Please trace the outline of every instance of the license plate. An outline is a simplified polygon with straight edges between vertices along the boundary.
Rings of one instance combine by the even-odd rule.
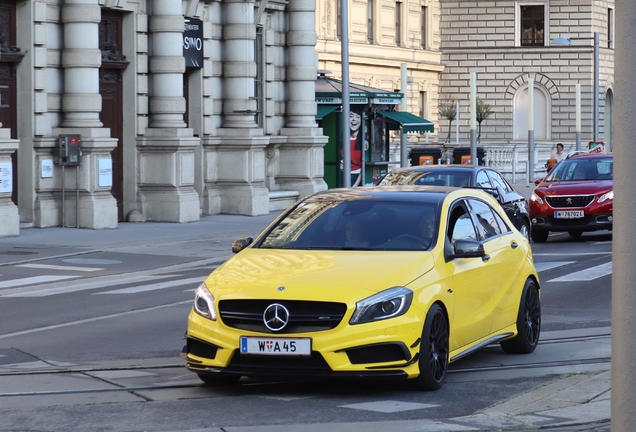
[[[269,338],[247,337],[240,337],[240,353],[245,354],[278,355],[285,356],[309,356],[311,353],[311,338]]]
[[[554,217],[560,219],[572,219],[583,218],[584,216],[584,211],[582,210],[574,210],[570,211],[555,211],[554,213]]]

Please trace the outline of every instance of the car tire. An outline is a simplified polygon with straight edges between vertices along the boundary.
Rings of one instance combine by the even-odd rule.
[[[524,287],[521,298],[517,320],[517,335],[510,339],[500,342],[502,348],[506,353],[517,354],[525,354],[532,353],[536,348],[540,337],[541,321],[541,310],[539,293],[536,284],[532,279],[528,279]]]
[[[526,239],[530,240],[530,226],[528,221],[526,220],[522,220],[519,225],[518,229]]]
[[[445,312],[438,304],[434,304],[427,314],[425,321],[421,340],[420,355],[418,361],[420,371],[420,375],[411,382],[412,386],[417,389],[427,391],[436,390],[442,387],[448,369],[449,349],[449,327]]]
[[[567,233],[572,237],[577,238],[582,236],[582,231],[578,230],[571,230]]]
[[[543,243],[547,241],[549,233],[549,231],[545,230],[541,230],[533,228],[531,231],[531,236],[532,240],[536,243]]]
[[[198,378],[202,381],[207,385],[212,386],[225,386],[230,385],[237,384],[241,377],[237,375],[232,375],[210,374],[197,374]]]

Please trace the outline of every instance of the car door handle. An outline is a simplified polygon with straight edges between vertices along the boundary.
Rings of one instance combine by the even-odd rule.
[[[489,256],[491,255],[487,254],[482,257],[482,261],[487,262],[485,261],[489,261],[491,257]]]
[[[516,249],[519,245],[516,241],[512,241],[511,243],[511,247],[514,249]]]

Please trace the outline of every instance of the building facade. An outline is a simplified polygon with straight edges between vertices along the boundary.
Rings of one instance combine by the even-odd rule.
[[[323,180],[322,148],[327,140],[315,123],[315,0],[265,1],[98,0],[0,1],[0,176],[0,217],[3,221],[0,235],[19,235],[19,227],[75,226],[96,229],[116,227],[119,221],[195,221],[203,214],[227,213],[251,215],[264,214],[297,198],[327,188]],[[80,149],[66,159],[60,153]]]
[[[577,84],[580,84],[580,112],[579,117],[583,148],[588,148],[589,141],[603,141],[607,150],[612,149],[612,115],[614,84],[614,1],[594,0],[564,0],[454,1],[442,0],[440,18],[442,62],[446,68],[440,77],[439,88],[440,100],[461,101],[460,140],[466,142],[469,138],[469,115],[470,73],[476,72],[477,96],[492,107],[493,114],[482,123],[480,145],[484,146],[490,163],[509,172],[515,151],[527,155],[529,108],[528,87],[532,77],[534,92],[534,137],[537,148],[537,171],[541,170],[556,142],[563,142],[567,151],[575,148],[577,125]],[[598,129],[595,133],[595,112],[594,93],[595,65],[598,60],[599,87],[597,121]],[[594,33],[599,33],[598,59],[595,60]],[[556,38],[569,39],[570,45],[555,45]],[[449,132],[445,124],[440,123],[441,135]]]
[[[440,2],[436,0],[347,0],[348,13],[349,67],[350,82],[391,92],[398,91],[406,96],[406,111],[432,121],[437,121],[437,107],[439,80],[444,67],[441,61]],[[340,22],[341,0],[319,0],[316,15],[316,30],[318,41],[316,48],[319,69],[330,71],[333,77],[340,79],[342,75],[341,56],[341,42],[342,38]],[[414,144],[437,141],[436,133],[409,133],[409,143]],[[401,66],[406,65],[406,85],[402,81]]]
[[[480,124],[479,146],[484,150],[484,162],[494,166],[510,176],[526,170],[525,163],[528,159],[528,85],[531,77],[534,83],[534,106],[535,172],[540,173],[556,142],[564,143],[567,151],[576,148],[577,117],[576,88],[580,83],[580,129],[584,148],[592,141],[603,141],[607,150],[612,149],[612,127],[614,44],[614,0],[480,0],[470,1],[432,0],[349,0],[350,81],[390,90],[406,88],[407,111],[436,122],[435,134],[409,134],[408,141],[412,150],[434,146],[440,153],[440,161],[451,161],[454,150],[470,145],[470,104],[471,72],[476,72],[478,97],[491,107],[492,114]],[[340,54],[339,0],[319,2],[316,23],[319,69],[332,70],[334,77],[341,77]],[[597,111],[594,102],[595,55],[594,33],[599,35],[598,77],[599,87]],[[400,64],[407,64],[408,85],[400,85]],[[552,44],[555,38],[570,38],[569,46]],[[448,107],[454,116],[451,122],[443,114]],[[595,133],[595,116],[598,126]]]

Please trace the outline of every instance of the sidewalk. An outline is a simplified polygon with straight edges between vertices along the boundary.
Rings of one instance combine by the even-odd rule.
[[[411,431],[472,431],[505,430],[598,431],[606,432],[610,431],[610,362],[577,365],[574,361],[570,366],[542,366],[533,370],[523,369],[505,371],[506,376],[523,376],[528,373],[553,374],[554,380],[543,386],[470,416],[453,418],[435,422],[429,420],[330,424],[330,432],[345,432],[354,431],[377,432],[390,430]],[[232,256],[230,248],[233,239],[240,236],[256,236],[281,212],[274,212],[263,216],[216,215],[203,217],[198,222],[184,223],[121,223],[116,230],[96,230],[69,228],[22,228],[19,237],[0,238],[0,267],[21,262],[30,262],[63,256],[80,255],[96,251],[120,251],[162,255],[167,254],[188,257],[192,265],[222,262]],[[223,429],[229,432],[288,432],[302,430],[308,432],[325,430],[325,424],[305,424],[298,425],[259,427],[232,427]],[[603,341],[593,340],[582,342],[589,351],[600,350],[594,358],[609,357],[610,339]],[[541,338],[568,338],[594,331],[594,328],[576,331],[544,333]],[[536,352],[546,352],[537,357],[545,362],[558,348],[548,345]],[[517,183],[518,191],[531,193],[532,188]],[[559,360],[571,360],[567,352],[561,352]],[[479,379],[488,379],[488,374],[482,374]],[[501,378],[502,371],[492,372]]]

